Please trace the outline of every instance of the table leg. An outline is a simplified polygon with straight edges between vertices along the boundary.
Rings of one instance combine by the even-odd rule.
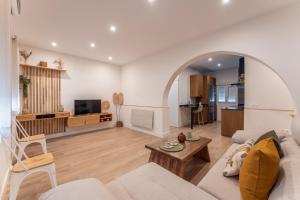
[[[185,165],[182,163],[181,163],[179,168],[178,175],[179,177],[184,178],[185,172]]]
[[[196,157],[201,159],[207,162],[210,162],[210,157],[209,153],[208,148],[206,145],[203,149],[196,154],[195,155]]]

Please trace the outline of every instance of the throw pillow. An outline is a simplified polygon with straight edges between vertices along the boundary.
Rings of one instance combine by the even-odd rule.
[[[279,154],[279,155],[281,159],[284,155],[283,151],[280,144],[280,140],[274,130],[270,131],[266,133],[257,139],[256,143],[254,144],[258,144],[261,141],[268,138],[272,138]]]
[[[249,152],[241,168],[240,175],[240,189],[243,200],[267,200],[270,192],[276,181],[278,177],[280,166],[279,168],[280,160],[279,155],[273,140],[272,138],[268,138],[261,141],[252,148]]]
[[[239,175],[240,169],[244,160],[246,157],[252,146],[253,146],[255,142],[256,141],[252,139],[247,141],[246,142],[238,147],[229,157],[224,170],[223,171],[223,176],[227,177]]]

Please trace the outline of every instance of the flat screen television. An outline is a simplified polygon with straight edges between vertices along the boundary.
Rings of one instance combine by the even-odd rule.
[[[75,115],[92,114],[97,113],[101,113],[101,100],[75,100]]]

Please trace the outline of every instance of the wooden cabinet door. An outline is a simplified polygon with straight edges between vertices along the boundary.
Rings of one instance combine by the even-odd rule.
[[[221,112],[222,117],[221,122],[221,132],[222,136],[230,137],[238,130],[243,130],[244,128],[244,111],[238,110],[230,110],[222,109],[222,114]]]
[[[201,75],[194,75],[190,76],[190,96],[193,97],[198,97],[203,96],[203,76]]]
[[[96,116],[91,116],[87,117],[85,121],[85,125],[91,126],[92,125],[96,125],[100,123],[100,117],[95,115]]]
[[[69,128],[80,127],[85,125],[85,117],[71,117],[69,118],[68,119],[68,126]]]

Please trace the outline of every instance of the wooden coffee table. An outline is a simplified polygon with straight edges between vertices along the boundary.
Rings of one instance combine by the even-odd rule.
[[[188,173],[187,168],[192,166],[188,166],[195,161],[201,161],[210,162],[210,158],[207,145],[213,140],[207,138],[201,137],[202,138],[198,141],[191,142],[187,141],[184,143],[185,149],[179,152],[168,152],[161,150],[159,146],[167,141],[166,139],[161,139],[154,142],[145,146],[147,148],[151,150],[151,154],[148,162],[154,162],[158,164],[166,169],[183,178],[185,178],[185,174]]]

